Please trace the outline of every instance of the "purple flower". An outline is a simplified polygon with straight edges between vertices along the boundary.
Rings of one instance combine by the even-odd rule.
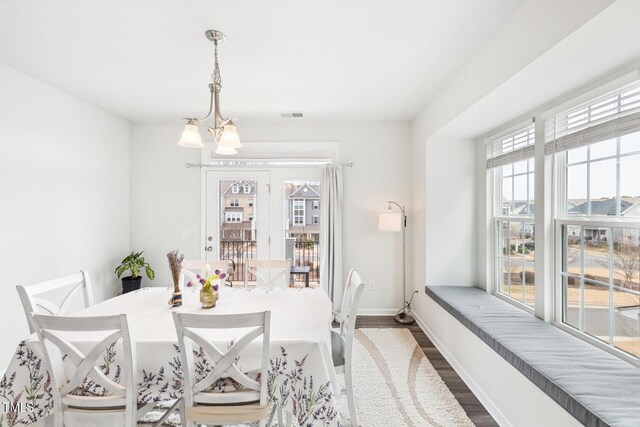
[[[200,283],[204,285],[206,281],[204,278],[200,278]]]
[[[215,284],[214,286],[213,284],[213,289],[214,291],[218,291],[218,287],[219,288],[217,284]]]
[[[214,273],[217,275],[218,275],[222,272],[218,269],[216,269]]]
[[[226,277],[226,273],[220,273],[219,277],[220,279],[224,279]]]
[[[186,286],[189,287],[191,287],[195,285],[194,280],[192,280],[188,282]]]

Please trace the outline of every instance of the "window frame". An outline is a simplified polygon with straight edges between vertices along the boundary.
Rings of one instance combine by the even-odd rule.
[[[500,287],[502,271],[501,260],[506,258],[500,254],[502,247],[498,245],[500,229],[498,225],[505,221],[513,222],[532,223],[535,230],[535,215],[519,215],[504,213],[502,199],[502,184],[503,180],[502,169],[504,165],[486,168],[487,178],[487,183],[490,187],[487,192],[489,210],[490,230],[491,239],[488,245],[488,277],[492,283],[487,289],[495,296],[531,314],[535,314],[535,302],[533,307],[500,292]],[[533,125],[536,145],[538,132],[533,119],[526,119],[506,128],[484,139],[484,153],[483,160],[489,164],[491,160],[487,160],[487,147],[497,140],[525,131]],[[534,165],[532,173],[527,166],[527,172],[518,175],[524,175],[528,177],[530,173],[534,174],[534,186],[537,185],[536,179],[537,173],[535,156],[526,159],[533,159]],[[528,204],[530,200],[536,200],[534,187],[533,195],[528,191]],[[521,159],[507,163],[512,165],[525,159]],[[534,260],[533,267],[537,278],[536,264]],[[536,295],[538,289],[534,282]],[[516,176],[512,171],[512,178]],[[527,177],[527,186],[530,181]]]
[[[601,77],[575,91],[569,92],[530,112],[526,117],[533,117],[535,129],[535,198],[535,210],[534,223],[536,232],[535,275],[535,316],[554,326],[634,365],[640,367],[640,358],[613,347],[588,334],[577,330],[562,321],[563,300],[562,264],[563,254],[561,248],[563,237],[561,227],[566,224],[583,223],[595,226],[639,228],[640,221],[639,217],[594,217],[604,221],[599,222],[582,216],[567,216],[565,164],[562,160],[567,156],[550,155],[546,122],[550,118],[631,84],[640,81],[640,69],[635,64]],[[495,291],[495,286],[499,283],[496,279],[496,264],[495,259],[497,236],[496,218],[507,219],[505,215],[498,215],[493,197],[494,175],[491,169],[487,169],[485,185],[486,194],[480,210],[485,215],[484,230],[485,249],[484,266],[487,291],[515,306],[526,309],[524,305]],[[486,145],[489,140],[499,138],[522,127],[524,120],[518,119],[487,134],[480,139],[481,145],[478,157],[487,162],[487,152]]]
[[[294,198],[292,204],[292,212],[293,226],[301,227],[305,226],[305,199],[299,198]],[[299,223],[295,220],[298,218],[302,218],[302,222]],[[299,202],[301,207],[296,208],[296,204]],[[297,211],[302,213],[296,214]]]
[[[230,212],[225,212],[225,223],[239,223],[243,222],[243,216],[242,212],[236,211],[228,211]],[[237,218],[237,220],[231,219],[233,218]]]

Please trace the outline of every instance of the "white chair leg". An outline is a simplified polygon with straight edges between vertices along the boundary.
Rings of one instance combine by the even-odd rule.
[[[345,365],[345,381],[347,398],[350,418],[352,423],[352,427],[358,427],[358,421],[355,403],[353,384],[352,374],[352,370],[350,364]]]

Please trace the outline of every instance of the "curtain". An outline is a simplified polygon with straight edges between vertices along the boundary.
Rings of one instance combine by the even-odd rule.
[[[334,310],[339,308],[342,297],[342,220],[343,198],[343,175],[341,166],[327,165],[322,169],[320,207],[321,211],[320,234],[321,249],[320,268],[320,280],[322,288],[326,290],[333,304]]]

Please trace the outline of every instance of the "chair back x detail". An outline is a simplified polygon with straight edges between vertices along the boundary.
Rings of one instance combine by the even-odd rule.
[[[215,315],[190,314],[174,312],[173,315],[179,344],[184,382],[183,404],[181,408],[182,426],[193,427],[197,424],[217,425],[236,424],[244,422],[257,422],[264,427],[267,417],[269,426],[275,413],[268,398],[267,384],[269,360],[270,330],[271,313],[267,311],[254,313]],[[253,341],[262,337],[262,349],[259,381],[253,379],[240,369],[237,364],[241,352]],[[242,336],[233,340],[226,351],[222,350],[204,336],[210,330],[226,330],[240,328],[252,328]],[[193,358],[193,344],[203,350],[213,367],[203,378],[196,378],[196,368]],[[243,387],[235,391],[216,391],[214,387],[219,379],[231,378]]]
[[[256,279],[256,288],[273,288],[279,279],[281,282],[280,287],[284,287],[288,286],[290,273],[290,260],[267,260],[247,259],[245,263],[244,280],[245,288],[248,287],[249,274],[253,275]],[[270,273],[275,270],[274,274]],[[264,274],[266,269],[266,275]]]
[[[77,294],[82,291],[84,295],[85,308],[93,305],[93,298],[88,271],[83,270],[76,273],[42,282],[29,285],[17,285],[16,288],[23,306],[24,311],[28,321],[31,334],[35,332],[35,328],[28,313],[48,313],[55,316],[64,315],[68,314],[72,302]],[[38,295],[73,286],[64,297],[59,307],[52,302],[40,297]]]
[[[54,403],[54,425],[58,427],[71,424],[82,424],[90,421],[92,425],[107,425],[116,421],[119,425],[135,426],[137,420],[152,407],[145,406],[142,410],[138,411],[135,369],[136,358],[135,348],[131,343],[126,315],[91,317],[67,317],[31,314],[42,349],[46,366],[51,375]],[[109,346],[122,339],[122,369],[124,376],[124,385],[116,382],[105,375],[97,366],[98,360]],[[66,338],[70,332],[93,332],[100,340],[87,352],[82,352]],[[85,380],[94,381],[101,386],[99,395],[76,395],[72,393],[83,386]],[[76,369],[69,375],[65,375],[64,354]]]

